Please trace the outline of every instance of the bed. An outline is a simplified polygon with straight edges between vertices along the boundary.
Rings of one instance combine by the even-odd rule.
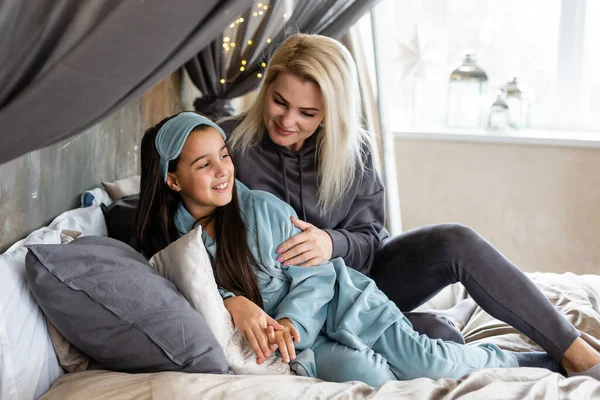
[[[558,374],[535,368],[519,368],[515,369],[491,369],[477,371],[459,380],[440,380],[420,379],[402,382],[398,381],[389,382],[376,389],[360,382],[336,383],[323,382],[316,379],[293,376],[233,376],[202,374],[167,373],[145,374],[127,374],[104,371],[90,371],[65,375],[59,379],[42,399],[131,399],[243,398],[248,399],[278,398],[327,399],[369,399],[373,398],[448,399],[466,398],[483,399],[548,399],[557,398],[587,399],[600,398],[600,383],[590,378],[565,378]],[[579,329],[588,332],[583,337],[600,350],[600,343],[589,335],[600,336],[600,276],[586,275],[537,273],[530,276],[547,296]],[[510,350],[521,351],[539,348],[512,328],[488,315],[479,307],[463,330],[467,343],[491,342]],[[424,307],[446,308],[467,295],[462,287],[455,284],[433,299]]]
[[[99,205],[87,195],[86,203],[89,207],[69,211],[56,218],[49,226],[34,232],[25,239],[17,243],[0,257],[0,374],[0,396],[3,400],[41,398],[46,400],[81,399],[156,399],[237,398],[252,399],[275,398],[338,399],[397,398],[436,399],[475,398],[479,399],[566,398],[581,399],[600,398],[600,382],[584,377],[566,378],[542,369],[528,368],[479,370],[459,380],[446,379],[435,381],[423,378],[410,381],[390,381],[377,388],[358,382],[332,383],[299,376],[265,375],[225,375],[170,372],[129,374],[104,370],[92,370],[70,373],[57,372],[42,313],[28,290],[22,269],[26,251],[23,246],[29,243],[60,243],[59,232],[66,230],[80,231],[84,235],[107,235],[107,229]],[[600,337],[600,275],[588,275],[536,273],[529,275],[548,298],[583,334],[584,339],[600,351],[600,342],[593,337]],[[491,342],[503,348],[516,351],[540,350],[535,344],[506,324],[494,319],[478,308],[462,330],[467,343]],[[452,285],[419,309],[436,308],[445,310],[468,295],[460,285]],[[95,191],[96,198],[106,198],[101,189]]]

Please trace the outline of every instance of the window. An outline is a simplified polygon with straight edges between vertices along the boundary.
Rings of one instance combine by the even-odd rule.
[[[380,76],[385,102],[381,105],[388,108],[390,120],[385,123],[394,131],[421,128],[446,127],[448,120],[450,85],[450,73],[460,60],[465,49],[472,49],[476,55],[476,62],[485,72],[488,78],[481,100],[481,106],[484,113],[488,112],[498,93],[513,76],[517,76],[530,101],[529,128],[541,129],[600,131],[600,47],[593,41],[600,36],[600,2],[590,0],[384,0],[374,10],[376,43]],[[490,120],[482,118],[482,128]]]

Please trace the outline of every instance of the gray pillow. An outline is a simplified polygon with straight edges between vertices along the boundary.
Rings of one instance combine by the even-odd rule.
[[[69,342],[110,370],[128,372],[149,372],[172,371],[215,373],[230,373],[221,347],[203,318],[176,289],[172,283],[156,273],[144,257],[126,244],[107,237],[82,237],[66,245],[31,245],[26,258],[26,270],[32,292],[46,315]]]

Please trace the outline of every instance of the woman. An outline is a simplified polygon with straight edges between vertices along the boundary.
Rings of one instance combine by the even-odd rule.
[[[225,132],[230,132],[228,141],[238,168],[238,179],[250,188],[268,191],[291,205],[301,218],[292,221],[303,232],[283,242],[278,248],[279,260],[285,265],[312,267],[335,257],[342,257],[347,265],[373,278],[377,284],[402,311],[409,311],[422,304],[449,284],[461,282],[475,301],[488,313],[518,329],[544,348],[553,359],[560,360],[568,372],[582,371],[600,362],[600,356],[579,337],[579,332],[559,314],[536,287],[521,271],[474,231],[462,225],[448,224],[427,227],[390,238],[384,227],[384,188],[374,168],[368,136],[361,127],[359,90],[356,68],[350,54],[339,42],[323,36],[296,34],[284,41],[272,56],[255,103],[243,117],[222,123]],[[241,298],[228,308],[235,318],[257,308]],[[587,360],[571,366],[572,359]]]
[[[250,190],[234,179],[234,167],[224,141],[225,135],[217,125],[196,113],[184,112],[163,121],[146,132],[142,141],[142,162],[140,204],[138,210],[138,239],[145,254],[150,256],[195,227],[198,223],[203,227],[202,238],[213,261],[216,279],[224,299],[234,296],[245,296],[259,306],[281,326],[276,330],[269,330],[270,344],[276,346],[285,362],[296,360],[296,351],[303,351],[296,361],[296,369],[301,373],[323,379],[343,381],[359,378],[369,384],[378,385],[390,379],[412,379],[420,377],[457,379],[476,369],[527,366],[545,366],[556,370],[557,364],[548,363],[546,353],[513,353],[504,351],[494,345],[469,346],[430,338],[418,334],[396,306],[375,285],[368,277],[346,266],[340,257],[313,267],[285,266],[277,260],[277,244],[300,231],[290,221],[296,215],[291,207],[267,192]],[[354,364],[341,364],[350,352]]]

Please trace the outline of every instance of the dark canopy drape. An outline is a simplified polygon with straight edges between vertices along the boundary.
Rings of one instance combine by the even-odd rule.
[[[181,66],[222,33],[231,20],[253,4],[253,0],[124,0],[0,0],[0,164],[33,150],[41,148],[78,133],[108,115],[144,92]]]
[[[235,15],[230,19],[231,24],[213,42],[187,63],[185,67],[192,81],[203,95],[195,103],[195,108],[206,115],[214,117],[226,115],[228,111],[225,107],[228,100],[245,94],[257,87],[269,56],[278,44],[293,32],[314,33],[340,38],[364,13],[375,5],[380,0],[274,0],[260,3],[256,2],[241,15]]]

